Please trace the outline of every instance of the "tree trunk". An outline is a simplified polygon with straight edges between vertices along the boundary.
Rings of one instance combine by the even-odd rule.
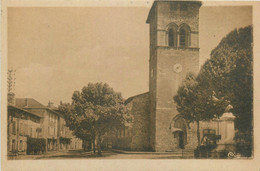
[[[86,150],[86,142],[87,141],[83,140],[83,147],[84,153]]]
[[[89,149],[89,140],[83,140],[84,151],[88,151]]]
[[[92,140],[93,150],[94,155],[96,151],[95,146],[95,138],[93,138]]]
[[[88,140],[88,142],[87,151],[91,151],[92,149],[92,140]]]
[[[198,143],[198,147],[200,147],[200,131],[199,126],[200,128],[199,123],[199,121],[197,121],[197,133]]]
[[[101,156],[102,155],[101,148],[101,135],[102,134],[98,133],[97,141],[98,151],[98,155]]]

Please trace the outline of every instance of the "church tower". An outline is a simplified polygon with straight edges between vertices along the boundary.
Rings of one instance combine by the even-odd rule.
[[[199,9],[202,3],[198,1],[155,1],[150,11],[147,21],[150,25],[150,48],[149,71],[149,82],[150,104],[150,145],[154,151],[161,151],[174,150],[180,148],[185,149],[189,148],[189,128],[185,123],[184,119],[179,117],[173,98],[177,93],[178,88],[189,72],[197,73],[199,70]]]

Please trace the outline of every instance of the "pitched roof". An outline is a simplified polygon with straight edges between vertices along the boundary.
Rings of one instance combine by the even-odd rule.
[[[44,114],[45,110],[40,109],[26,108],[25,109],[26,111],[30,111],[30,112],[35,114],[36,115],[40,117],[44,117]]]
[[[145,93],[139,94],[128,98],[125,102],[125,105],[129,103],[135,98],[142,97],[140,96],[145,96],[145,95],[150,93],[148,92],[147,92]]]
[[[43,105],[34,99],[32,98],[16,98],[16,103],[15,103],[17,107],[24,108],[44,108],[46,109],[47,107]]]
[[[29,110],[31,111],[33,109],[45,109],[49,111],[53,112],[59,115],[62,115],[56,110],[58,109],[50,108],[48,107],[43,105],[34,99],[32,98],[16,98],[16,104],[15,104],[16,106],[25,110]],[[44,116],[43,115],[40,111],[36,111],[34,110],[33,112],[40,116]]]
[[[24,110],[20,108],[9,104],[8,106],[8,110],[14,110],[24,113],[31,115],[33,115],[39,118],[43,117],[42,116],[37,114],[30,111]]]

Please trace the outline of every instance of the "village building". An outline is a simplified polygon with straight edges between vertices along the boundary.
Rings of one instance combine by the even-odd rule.
[[[8,149],[8,153],[13,153],[26,154],[27,146],[27,137],[29,136],[33,138],[37,138],[41,137],[41,128],[40,123],[41,117],[36,115],[35,114],[17,107],[10,104],[8,106],[8,142]]]
[[[202,4],[198,1],[154,1],[146,22],[150,25],[150,47],[149,70],[149,92],[131,97],[125,101],[133,117],[133,123],[127,130],[128,134],[124,130],[117,135],[117,141],[113,143],[116,148],[127,149],[139,151],[154,151],[159,152],[185,150],[192,151],[198,146],[197,133],[197,128],[196,123],[188,123],[178,112],[173,99],[187,74],[191,72],[197,74],[199,70],[199,10]],[[207,122],[200,122],[200,133],[202,142],[205,135],[212,134],[218,137],[218,142],[226,142],[233,143],[234,133],[234,118],[232,114],[225,114],[221,118]]]
[[[10,128],[14,128],[8,130],[8,135],[12,135],[8,138],[10,139],[9,146],[13,136],[13,129],[17,130],[14,135],[18,134],[24,136],[24,138],[18,138],[14,140],[17,142],[22,140],[26,145],[26,137],[37,138],[44,138],[46,141],[46,148],[45,146],[46,151],[74,150],[78,149],[82,149],[82,141],[74,136],[72,135],[72,131],[70,131],[68,127],[65,126],[65,121],[61,114],[57,110],[57,108],[53,107],[50,102],[47,107],[41,104],[34,99],[30,98],[15,98],[15,106],[9,105],[8,110],[8,115],[13,116],[8,121],[8,125],[10,122]],[[26,151],[26,146],[25,144],[23,150]],[[17,118],[19,118],[19,123],[16,122]],[[25,114],[31,117],[24,117]],[[22,115],[19,117],[15,115]],[[18,148],[14,145],[13,145],[16,149]],[[13,112],[16,111],[16,113]]]

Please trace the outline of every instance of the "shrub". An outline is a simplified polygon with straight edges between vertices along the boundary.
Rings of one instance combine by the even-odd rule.
[[[236,147],[237,153],[238,153],[245,157],[251,157],[252,155],[252,133],[244,132],[246,133],[237,132],[235,136],[236,143]]]

